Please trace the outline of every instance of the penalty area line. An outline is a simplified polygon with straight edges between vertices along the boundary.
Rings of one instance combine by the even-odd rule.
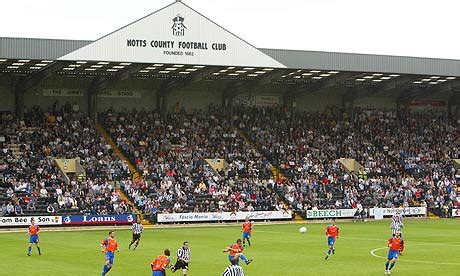
[[[428,264],[443,265],[460,265],[460,263],[453,263],[439,262],[427,261],[415,260],[399,259],[399,258],[396,260],[400,261],[416,263]],[[380,247],[382,248],[377,248],[370,251],[370,254],[375,257],[378,258],[383,259],[387,259],[387,257],[380,256],[375,253],[375,252],[381,250],[389,248],[387,247]]]

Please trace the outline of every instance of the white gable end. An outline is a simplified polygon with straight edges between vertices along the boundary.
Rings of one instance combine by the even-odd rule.
[[[285,66],[221,27],[181,2],[177,2],[160,10],[71,53],[58,59],[63,60],[82,60],[151,63],[209,65],[240,66],[265,67],[285,68]]]

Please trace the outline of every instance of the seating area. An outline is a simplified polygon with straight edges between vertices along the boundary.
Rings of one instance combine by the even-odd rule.
[[[114,188],[114,181],[129,178],[129,171],[127,165],[117,158],[110,147],[97,132],[93,122],[87,117],[81,113],[64,108],[45,112],[36,107],[26,111],[24,121],[19,121],[10,114],[2,114],[2,131],[4,139],[2,143],[2,159],[0,167],[2,193],[0,199],[1,213],[5,215],[50,214],[95,214],[124,213],[129,211],[129,207],[119,196]],[[81,164],[86,172],[86,179],[78,179],[74,176],[70,176],[67,184],[52,158],[74,158],[79,156]],[[11,212],[10,204],[15,206],[15,211]]]
[[[280,167],[287,178],[279,185],[292,208],[299,210],[318,208],[346,208],[355,207],[359,204],[369,207],[380,206],[384,207],[418,205],[440,208],[445,205],[450,206],[459,206],[458,189],[460,174],[454,167],[452,160],[460,157],[460,121],[448,119],[445,112],[404,113],[398,115],[394,112],[379,110],[355,110],[353,118],[349,118],[337,109],[331,109],[323,113],[292,113],[279,109],[240,109],[237,121],[240,128],[245,130],[271,162]],[[346,171],[336,159],[345,157],[355,159],[364,166],[364,172],[353,174]]]
[[[303,211],[311,209],[336,208],[411,206],[417,205],[442,209],[460,206],[459,191],[460,173],[451,160],[460,157],[460,122],[447,117],[444,112],[405,113],[370,109],[355,109],[352,118],[334,107],[322,113],[290,112],[280,108],[236,108],[232,117],[222,113],[220,108],[211,106],[206,110],[189,112],[179,111],[163,114],[152,111],[133,111],[117,112],[110,110],[99,114],[98,119],[117,146],[135,166],[142,178],[133,180],[127,164],[118,157],[105,139],[99,135],[94,122],[77,110],[65,106],[44,111],[36,107],[26,111],[24,121],[19,121],[10,113],[1,113],[0,207],[0,215],[11,216],[34,214],[99,214],[130,212],[130,206],[122,199],[114,187],[119,186],[141,211],[147,214],[158,213],[272,210],[283,210],[286,202],[293,210]],[[87,177],[80,180],[70,174],[70,182],[66,182],[53,162],[53,158],[80,158]],[[364,171],[349,172],[339,163],[338,158],[351,158],[363,165]],[[205,161],[221,159],[228,163],[222,170],[215,170]],[[272,165],[280,170],[285,177],[276,179],[272,172]]]
[[[111,111],[98,115],[101,121],[117,145],[136,166],[145,181],[136,183],[128,180],[123,185],[127,193],[139,207],[147,213],[156,212],[195,212],[251,210],[272,210],[281,208],[282,203],[273,189],[274,180],[267,160],[247,143],[229,123],[218,108],[210,107],[207,111],[169,113],[163,116],[155,112],[138,112],[118,113]],[[223,170],[215,171],[206,163],[205,159],[225,159],[229,165]]]

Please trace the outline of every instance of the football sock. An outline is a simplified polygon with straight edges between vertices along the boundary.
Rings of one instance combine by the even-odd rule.
[[[28,248],[28,254],[30,255],[32,248],[30,245]]]
[[[394,267],[395,263],[391,263],[390,268],[389,266],[389,270],[390,270]]]
[[[388,270],[389,262],[387,261],[385,265],[386,269],[387,270]]]

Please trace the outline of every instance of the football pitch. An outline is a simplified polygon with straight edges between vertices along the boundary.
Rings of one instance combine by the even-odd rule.
[[[391,234],[388,221],[357,222],[339,222],[340,236],[336,244],[336,253],[327,260],[323,260],[328,246],[324,233],[327,223],[255,225],[252,239],[253,245],[245,248],[245,255],[255,261],[248,266],[242,265],[247,275],[384,275],[384,265],[387,252],[387,240]],[[151,275],[150,262],[166,248],[171,249],[174,263],[177,248],[185,241],[189,241],[191,250],[190,275],[204,276],[208,275],[219,276],[228,264],[227,254],[222,253],[222,249],[241,237],[240,226],[210,227],[159,228],[147,229],[143,235],[140,245],[134,252],[127,249],[132,235],[130,230],[115,229],[117,240],[122,250],[116,254],[114,268],[107,274],[112,276]],[[77,231],[48,231],[44,227],[40,236],[43,255],[39,257],[34,247],[31,258],[27,256],[28,237],[26,233],[0,233],[0,275],[25,275],[29,276],[42,275],[101,275],[104,258],[98,244],[107,236],[107,230]],[[460,220],[405,220],[404,237],[406,245],[405,255],[401,256],[392,272],[393,275],[460,275]],[[298,230],[300,226],[306,226],[308,230],[307,234],[300,234]],[[167,275],[183,275],[178,271]]]

